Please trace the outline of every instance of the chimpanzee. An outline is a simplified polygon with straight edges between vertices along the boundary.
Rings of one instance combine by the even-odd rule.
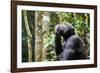
[[[86,50],[85,52],[84,44],[83,40],[75,34],[75,30],[73,26],[70,24],[60,25],[62,24],[57,24],[55,28],[55,34],[56,32],[55,41],[55,49],[56,47],[57,60],[74,60],[87,59]],[[63,42],[62,40],[61,36],[62,38],[63,36]]]

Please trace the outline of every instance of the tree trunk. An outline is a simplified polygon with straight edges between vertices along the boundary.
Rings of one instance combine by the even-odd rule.
[[[27,13],[27,11],[23,11],[24,17],[25,26],[28,38],[27,40],[28,48],[28,61],[31,62],[32,62],[32,49],[31,40],[32,36],[30,30],[28,22]]]
[[[35,13],[35,60],[36,62],[41,61],[42,61],[42,13],[37,11]]]
[[[45,12],[43,13],[42,26],[42,30],[43,34],[42,39],[43,43],[42,41],[42,61],[46,61],[46,51],[48,49],[43,46],[47,43],[45,41],[48,37],[49,30],[50,26],[49,28],[50,20],[50,13],[49,12]]]

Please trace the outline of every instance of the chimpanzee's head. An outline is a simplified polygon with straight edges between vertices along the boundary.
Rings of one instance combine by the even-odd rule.
[[[65,40],[66,39],[72,35],[76,34],[75,33],[74,27],[70,24],[66,24],[64,25],[58,24],[57,26],[56,24],[55,30],[56,34],[58,34],[62,36],[62,38],[63,36]]]

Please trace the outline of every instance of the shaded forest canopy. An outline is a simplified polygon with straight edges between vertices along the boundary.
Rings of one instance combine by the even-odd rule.
[[[85,49],[86,47],[88,55],[89,57],[90,44],[89,40],[90,38],[89,33],[90,35],[90,15],[87,13],[82,13],[66,12],[58,12],[38,11],[22,10],[22,62],[30,62],[47,61],[55,61],[57,57],[55,51],[55,26],[58,24],[64,24],[68,23],[72,24],[75,28],[75,31],[79,37],[80,36],[83,39],[85,44]]]

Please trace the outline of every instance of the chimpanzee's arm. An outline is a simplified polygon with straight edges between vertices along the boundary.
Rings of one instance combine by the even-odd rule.
[[[55,39],[55,47],[57,56],[63,51],[62,48],[61,40],[61,36],[58,34],[56,34]]]

